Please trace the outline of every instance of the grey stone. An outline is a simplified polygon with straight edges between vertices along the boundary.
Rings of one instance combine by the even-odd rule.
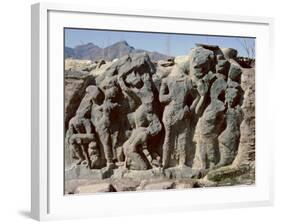
[[[231,80],[239,82],[240,80],[240,76],[241,78],[242,71],[240,67],[234,64],[231,64],[228,76]]]
[[[213,45],[200,43],[196,43],[197,48],[198,47],[202,47],[202,48],[210,50],[215,52],[220,50],[219,46],[217,45]]]
[[[193,172],[192,168],[185,166],[181,167],[172,167],[164,170],[164,174],[166,178],[173,179],[191,179],[193,176]]]
[[[186,55],[181,55],[183,56],[179,56],[175,57],[174,61],[176,65],[177,65],[182,69],[184,73],[189,74],[190,72],[190,56]]]
[[[175,63],[174,59],[172,58],[171,58],[167,60],[160,60],[156,63],[160,66],[165,67],[170,67],[174,65]]]
[[[230,48],[223,48],[221,49],[225,57],[225,58],[229,60],[230,59],[236,59],[238,53],[236,49]]]
[[[133,179],[127,178],[124,178],[120,179],[116,179],[112,181],[112,185],[117,192],[126,191],[135,191],[140,184],[140,181],[137,181]]]
[[[86,74],[85,72],[89,72],[94,69],[96,68],[96,64],[94,63],[90,60],[80,60],[70,59],[66,59],[65,62],[65,71],[67,72],[66,75],[70,75],[72,71],[73,72],[78,72]]]
[[[241,108],[243,112],[243,120],[240,126],[240,137],[237,155],[233,163],[234,166],[246,165],[254,161],[255,161],[255,73],[254,69],[243,69],[243,73],[241,79],[241,86],[244,92],[243,101]]]
[[[244,165],[237,167],[229,166],[221,167],[210,171],[204,179],[216,183],[215,186],[230,186],[238,184],[244,184],[242,185],[249,184],[253,184],[255,180],[253,169],[254,168],[249,165]]]
[[[65,77],[65,97],[64,101],[65,105],[65,130],[67,130],[69,120],[74,116],[76,112],[85,93],[86,89],[89,85],[94,84],[95,81],[93,77],[89,75],[88,75],[84,77],[75,77],[71,78]]]
[[[224,75],[227,76],[230,68],[230,62],[227,60],[223,58],[224,59],[217,59],[216,70],[216,72]]]
[[[95,184],[87,185],[78,186],[76,190],[75,189],[75,193],[80,194],[98,193],[109,192],[116,192],[116,191],[110,183],[99,183]]]
[[[173,181],[161,180],[160,181],[148,182],[145,181],[141,183],[141,185],[136,189],[139,190],[158,190],[173,189],[174,185],[174,182]]]
[[[181,189],[192,188],[196,187],[196,182],[193,180],[183,180],[175,182],[174,187],[176,189]]]
[[[190,74],[198,78],[201,78],[211,70],[214,71],[215,63],[215,56],[213,51],[206,49],[202,47],[197,47],[193,49],[192,50],[190,54]]]
[[[65,180],[82,179],[89,179],[102,180],[103,178],[102,173],[100,169],[93,169],[89,170],[86,166],[78,165],[74,165],[70,168],[65,170]]]
[[[255,98],[254,69],[242,69],[235,61],[234,51],[227,51],[215,45],[198,44],[188,55],[156,62],[152,62],[149,55],[141,53],[135,54],[129,54],[110,62],[103,60],[92,62],[69,61],[65,73],[66,92],[65,119],[65,165],[66,194],[82,192],[152,190],[165,189],[179,189],[212,186],[218,186],[254,182],[255,137]],[[231,183],[231,173],[250,163],[252,168],[248,171],[240,175],[235,176]],[[229,167],[227,175],[220,175],[220,168]],[[211,174],[216,170],[219,174]],[[221,176],[220,180],[213,176]]]
[[[193,90],[192,82],[190,78],[184,74],[182,70],[177,66],[175,66],[168,77],[162,80],[159,96],[160,102],[166,105],[164,109],[163,116],[163,122],[165,130],[165,136],[163,146],[163,155],[162,164],[164,168],[169,167],[171,162],[171,156],[178,154],[178,160],[177,164],[180,166],[184,166],[186,164],[187,156],[189,150],[187,138],[190,133],[190,118],[192,104],[188,105],[186,100],[189,96],[192,101],[196,97],[192,96]]]

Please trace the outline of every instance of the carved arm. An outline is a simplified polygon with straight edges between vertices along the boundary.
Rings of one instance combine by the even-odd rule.
[[[150,123],[147,129],[149,136],[151,136],[152,137],[157,135],[162,129],[162,125],[157,115],[155,114],[151,114],[147,116],[150,116],[149,121],[150,119]]]
[[[169,103],[171,101],[171,97],[169,92],[167,95],[168,90],[169,91],[167,83],[165,81],[161,83],[161,85],[159,93],[159,101],[162,103]]]

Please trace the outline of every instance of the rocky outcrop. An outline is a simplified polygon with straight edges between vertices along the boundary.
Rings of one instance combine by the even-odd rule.
[[[236,61],[237,52],[233,49],[223,49],[213,45],[198,44],[189,55],[172,58],[155,62],[145,53],[129,54],[112,61],[101,60],[96,62],[86,61],[66,60],[65,71],[65,124],[66,136],[65,153],[66,157],[65,176],[68,193],[110,192],[119,191],[169,189],[175,189],[210,186],[217,186],[254,183],[255,157],[255,88],[254,69],[244,69]]]

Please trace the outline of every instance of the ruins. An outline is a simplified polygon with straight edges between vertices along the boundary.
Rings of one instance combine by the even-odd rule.
[[[145,190],[172,189],[199,187],[213,187],[255,183],[255,68],[243,68],[239,63],[236,49],[222,49],[218,46],[202,44],[198,44],[191,51],[189,55],[172,58],[166,60],[152,61],[146,53],[134,53],[107,62],[103,60],[74,66],[66,60],[65,69],[65,194]]]

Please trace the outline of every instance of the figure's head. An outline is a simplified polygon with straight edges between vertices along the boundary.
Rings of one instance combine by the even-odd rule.
[[[86,89],[86,94],[88,94],[88,95],[95,103],[99,103],[101,102],[103,98],[103,94],[102,92],[97,86],[91,85],[92,86],[88,86]]]
[[[142,87],[143,83],[141,78],[139,74],[134,72],[130,72],[132,73],[128,74],[125,80],[128,85],[133,87],[140,88]]]
[[[106,77],[101,83],[99,87],[103,90],[105,89],[109,89],[109,88],[118,86],[118,82],[116,74],[115,76],[110,77]]]
[[[152,112],[153,110],[153,103],[149,101],[147,101],[143,103],[144,106],[147,112]]]
[[[223,54],[219,54],[217,55],[216,56],[216,73],[222,74],[226,76],[227,76],[228,72],[229,72],[230,64],[225,58]]]
[[[173,77],[171,76],[176,77],[182,77],[186,76],[186,74],[181,67],[176,64],[172,69],[169,75],[169,76]]]
[[[97,101],[101,99],[102,97],[102,93],[100,89],[97,86],[91,85],[87,87],[86,90],[86,94],[89,94],[93,100]]]
[[[214,69],[215,60],[214,53],[213,51],[206,49],[202,47],[197,47],[193,49],[192,50],[190,56],[190,74],[196,77],[197,78],[201,78],[209,72],[209,71]]]
[[[99,152],[97,142],[93,140],[94,141],[91,141],[88,145],[89,156],[95,156],[93,155],[98,156],[99,156]]]
[[[111,99],[111,100],[116,98],[118,96],[119,92],[119,88],[115,86],[104,90],[105,98],[106,99]]]

